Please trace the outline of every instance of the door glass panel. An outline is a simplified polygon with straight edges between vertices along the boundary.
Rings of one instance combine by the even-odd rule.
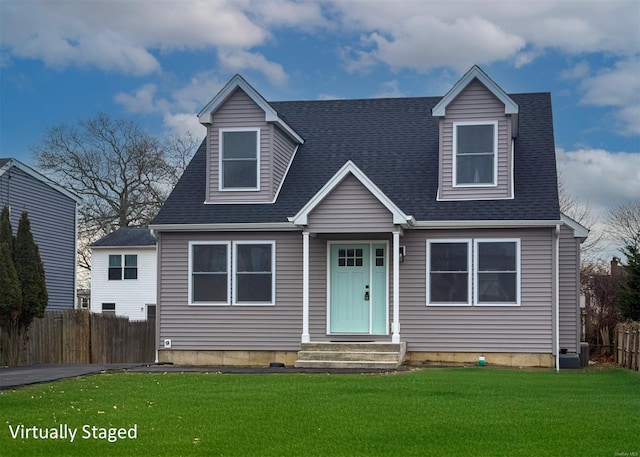
[[[338,266],[345,267],[362,267],[364,264],[363,257],[364,259],[363,249],[338,249]]]

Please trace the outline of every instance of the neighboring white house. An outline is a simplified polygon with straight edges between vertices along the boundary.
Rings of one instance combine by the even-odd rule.
[[[112,314],[120,316],[125,316],[132,320],[145,320],[156,316],[156,240],[149,229],[141,228],[125,227],[109,234],[91,245],[92,254],[91,277],[91,311],[95,313]]]

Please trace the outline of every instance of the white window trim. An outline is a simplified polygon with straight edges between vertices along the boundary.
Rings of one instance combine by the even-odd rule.
[[[261,128],[219,128],[218,151],[218,176],[219,192],[235,192],[237,191],[242,192],[260,191],[260,164],[261,160],[260,155]],[[256,132],[257,137],[256,140],[256,187],[236,188],[225,188],[223,184],[223,134],[226,132],[248,132],[251,131]]]
[[[231,297],[231,277],[232,273],[231,268],[231,242],[225,241],[190,241],[188,244],[188,302],[189,306],[229,306],[231,303],[230,299]],[[225,245],[227,248],[227,298],[226,302],[193,302],[193,247],[198,245]]]
[[[521,240],[518,238],[482,238],[474,240],[474,274],[474,306],[480,306],[484,307],[489,306],[512,307],[521,305]],[[479,294],[478,287],[479,283],[478,279],[479,265],[478,244],[489,242],[499,243],[500,242],[516,243],[516,303],[510,303],[500,302],[496,303],[479,303],[478,300]]]
[[[452,151],[452,187],[456,188],[483,187],[497,187],[498,183],[497,173],[498,175],[498,121],[467,121],[463,122],[453,122],[453,127],[452,142],[453,146]],[[481,183],[459,184],[457,182],[457,126],[473,126],[475,125],[492,125],[494,128],[494,159],[493,163],[494,167],[493,174],[493,183]]]
[[[117,254],[108,254],[107,259],[107,281],[138,281],[139,277],[138,254]],[[120,257],[120,267],[110,267],[110,256],[116,256]],[[120,279],[110,279],[109,274],[110,270],[115,268],[119,268],[120,272]],[[126,268],[135,268],[136,270],[136,278],[125,278],[125,272]],[[129,267],[126,266],[126,256],[136,256],[136,266],[134,267],[129,266]]]
[[[234,289],[232,305],[236,306],[275,306],[276,280],[276,244],[275,240],[242,240],[242,241],[233,241],[233,291]],[[237,291],[237,247],[241,245],[271,245],[271,298],[270,302],[238,302],[237,299],[238,294]]]
[[[474,274],[473,270],[472,255],[472,239],[461,238],[459,239],[427,239],[426,256],[426,283],[427,306],[441,307],[456,306],[472,306],[472,292],[473,288],[472,283],[472,278]],[[431,288],[430,279],[431,267],[430,263],[431,245],[438,243],[467,243],[467,272],[468,276],[467,281],[467,303],[456,303],[432,302],[430,295]]]

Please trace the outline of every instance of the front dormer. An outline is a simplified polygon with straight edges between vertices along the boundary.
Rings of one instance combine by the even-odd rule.
[[[200,121],[207,129],[207,175],[205,203],[218,204],[241,203],[274,203],[289,166],[299,145],[303,143],[303,139],[286,123],[278,115],[265,99],[240,76],[236,75],[201,111],[198,115]]]
[[[518,105],[478,67],[474,66],[442,99],[432,110],[433,116],[438,118],[439,126],[439,153],[438,200],[472,200],[505,199],[513,198],[514,139],[517,135],[518,123]]]

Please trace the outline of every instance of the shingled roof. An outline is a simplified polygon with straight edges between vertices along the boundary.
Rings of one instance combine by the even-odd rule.
[[[122,227],[91,244],[91,248],[98,247],[139,247],[156,246],[156,239],[148,228],[132,227]]]
[[[304,139],[289,170],[277,200],[271,204],[205,204],[206,150],[204,141],[152,225],[287,222],[349,159],[365,173],[402,211],[420,221],[488,221],[543,220],[556,221],[560,219],[557,190],[555,152],[550,94],[546,93],[508,94],[519,106],[519,133],[515,141],[514,178],[514,199],[463,201],[437,201],[438,177],[438,123],[431,111],[443,97],[391,98],[379,99],[271,102],[271,107]]]

